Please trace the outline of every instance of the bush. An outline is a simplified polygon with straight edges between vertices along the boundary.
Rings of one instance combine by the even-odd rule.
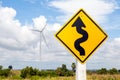
[[[3,66],[1,64],[0,66],[0,70],[2,70]]]
[[[66,72],[65,76],[74,76],[74,72],[69,70],[69,71]]]
[[[74,72],[72,71],[70,71],[67,69],[65,64],[62,64],[62,67],[58,67],[56,71],[57,75],[60,76],[73,76],[74,74]]]
[[[42,70],[41,72],[40,70],[38,75],[44,77],[48,77],[46,76],[52,77],[56,77],[57,75],[55,71],[53,70]]]
[[[107,74],[108,72],[106,68],[102,68],[99,70],[97,70],[97,73],[100,74]]]
[[[3,76],[8,77],[10,74],[10,69],[2,69],[4,70],[0,70],[0,76]]]
[[[115,68],[113,68],[108,71],[110,75],[111,74],[118,74],[118,70]]]
[[[27,65],[27,67],[21,70],[21,75],[19,75],[23,78],[29,77],[33,76],[38,75],[39,70],[35,68],[34,70],[32,67],[28,67]]]

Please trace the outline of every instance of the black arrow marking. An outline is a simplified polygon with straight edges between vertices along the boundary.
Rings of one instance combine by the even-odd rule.
[[[79,16],[73,24],[72,27],[74,27],[75,26],[78,33],[83,35],[82,38],[77,39],[74,44],[74,45],[76,49],[77,50],[78,50],[81,56],[85,56],[85,52],[84,48],[80,46],[80,42],[81,43],[87,40],[88,38],[88,34],[84,29],[83,31],[82,27],[86,27],[82,21],[80,17]]]

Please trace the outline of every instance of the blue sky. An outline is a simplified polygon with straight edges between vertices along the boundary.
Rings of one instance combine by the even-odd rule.
[[[120,69],[120,58],[119,60],[120,53],[119,49],[120,49],[120,19],[120,1],[118,0],[97,0],[89,1],[91,0],[86,1],[80,0],[50,0],[16,0],[18,1],[12,0],[0,0],[0,29],[1,27],[0,34],[0,64],[6,67],[10,65],[14,65],[14,68],[18,69],[22,68],[26,66],[31,66],[39,68],[48,69],[46,68],[54,69],[59,66],[63,63],[68,65],[68,68],[70,68],[71,63],[76,61],[75,60],[71,54],[55,39],[54,35],[66,22],[68,20],[81,8],[83,8],[100,26],[108,35],[109,37],[105,42],[95,53],[87,62],[87,68],[90,69],[97,69],[103,67],[109,68],[114,67]],[[41,37],[42,41],[42,61],[38,61],[40,60],[39,49],[39,34],[36,32],[31,31],[31,29],[41,29],[40,25],[41,26],[45,25],[47,22],[47,25],[43,33],[43,34],[46,39],[47,44],[49,47],[47,48],[43,37]]]
[[[32,22],[32,18],[36,17],[40,15],[43,15],[47,17],[45,18],[51,18],[49,17],[53,16],[53,12],[54,13],[54,17],[55,17],[60,14],[56,9],[49,7],[48,3],[50,2],[46,0],[39,0],[41,1],[37,0],[32,0],[34,1],[30,0],[32,1],[26,0],[18,0],[17,2],[13,0],[4,0],[2,1],[3,5],[2,3],[3,6],[11,7],[15,9],[17,13],[16,18],[19,19],[22,24],[25,24],[25,22],[31,23]],[[53,0],[49,0],[51,1]]]

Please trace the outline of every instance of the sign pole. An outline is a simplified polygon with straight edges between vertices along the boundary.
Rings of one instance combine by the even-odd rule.
[[[86,63],[82,64],[80,62],[76,60],[76,80],[86,80]]]

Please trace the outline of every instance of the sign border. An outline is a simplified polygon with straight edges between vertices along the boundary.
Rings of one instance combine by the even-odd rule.
[[[79,59],[81,63],[85,63],[86,61],[94,51],[105,41],[108,36],[107,35],[97,24],[83,9],[80,9],[67,23],[57,32],[55,36],[56,36],[56,38],[60,40],[64,45],[65,46],[71,51],[69,52],[72,52],[73,53],[75,57],[77,57],[78,61]],[[95,24],[99,29],[99,30],[103,32],[106,37],[98,44],[96,48],[94,48],[94,50],[92,50],[90,54],[85,58],[86,59],[82,61],[79,57],[75,55],[75,53],[62,41],[57,35],[70,23],[81,11]]]

